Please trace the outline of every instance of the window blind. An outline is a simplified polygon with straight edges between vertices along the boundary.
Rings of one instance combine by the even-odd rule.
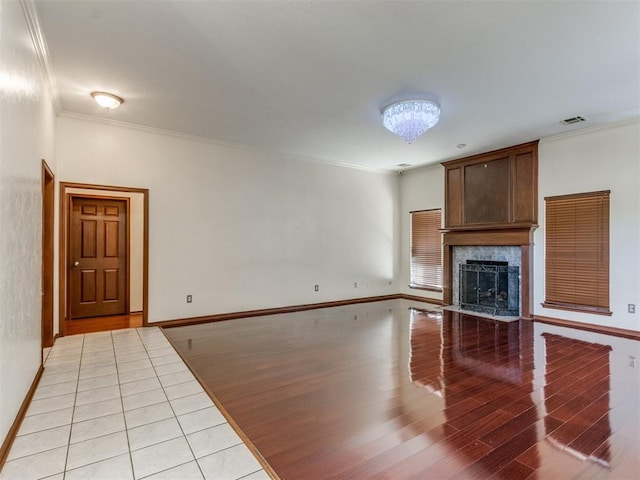
[[[411,212],[411,249],[410,272],[410,286],[416,288],[423,288],[441,291],[443,274],[442,263],[442,245],[440,229],[441,225],[441,209]]]
[[[545,299],[544,306],[597,313],[609,314],[609,191],[594,192],[545,198]]]

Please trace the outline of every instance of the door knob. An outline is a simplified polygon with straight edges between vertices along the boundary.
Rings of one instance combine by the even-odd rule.
[[[78,262],[80,261],[75,261],[74,264],[75,267],[78,267],[80,263]]]

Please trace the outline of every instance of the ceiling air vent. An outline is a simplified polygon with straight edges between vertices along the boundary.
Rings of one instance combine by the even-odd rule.
[[[568,118],[561,121],[560,123],[567,125],[570,125],[578,123],[585,122],[586,120],[584,117],[580,116],[576,116],[574,117]]]

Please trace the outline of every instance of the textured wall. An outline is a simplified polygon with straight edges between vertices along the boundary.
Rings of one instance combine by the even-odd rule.
[[[2,442],[14,419],[38,368],[41,356],[41,188],[41,159],[46,159],[51,168],[55,169],[54,147],[55,121],[50,101],[20,3],[16,1],[1,1],[0,7],[0,191],[0,438]]]

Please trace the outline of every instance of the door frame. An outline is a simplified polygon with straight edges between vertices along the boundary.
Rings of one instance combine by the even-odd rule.
[[[42,243],[41,314],[41,344],[42,349],[52,346],[54,341],[54,257],[55,253],[54,244],[55,196],[55,176],[43,158],[42,161]]]
[[[70,200],[71,196],[80,197],[91,197],[112,198],[118,200],[129,200],[126,205],[130,205],[130,197],[122,196],[107,197],[102,193],[97,193],[97,191],[108,191],[126,193],[135,193],[143,195],[143,257],[142,261],[143,283],[142,301],[143,305],[143,326],[148,326],[148,263],[149,223],[148,219],[149,201],[148,189],[129,187],[76,183],[72,182],[60,182],[60,197],[59,258],[59,331],[61,336],[66,336],[66,329],[65,322],[68,318],[69,307],[68,302],[68,234],[70,222],[69,213]],[[129,274],[130,270],[129,265],[130,260],[129,249],[129,225],[131,221],[129,211],[127,213],[127,311],[129,307]],[[69,193],[67,189],[84,189],[87,193]],[[96,191],[93,195],[91,191]]]

